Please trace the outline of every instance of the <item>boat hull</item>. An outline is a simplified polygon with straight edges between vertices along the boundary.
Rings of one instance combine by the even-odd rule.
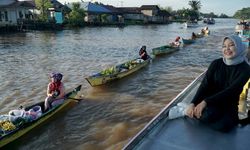
[[[190,44],[195,43],[195,40],[191,39],[186,39],[182,38],[183,44]]]
[[[247,46],[245,47],[248,47],[249,49],[250,45],[250,29],[245,29],[241,30],[238,30],[238,34],[239,36],[242,40],[243,44]]]
[[[179,47],[175,47],[168,45],[164,45],[166,46],[163,46],[155,48],[152,49],[152,54],[155,55],[159,55],[168,54],[176,51],[179,50]]]
[[[112,81],[117,80],[124,77],[129,75],[135,72],[149,64],[150,60],[149,58],[148,60],[146,60],[140,63],[136,64],[136,66],[125,71],[115,73],[108,75],[92,76],[88,76],[90,77],[85,78],[89,83],[92,86],[96,86],[103,85]],[[117,68],[115,67],[120,66],[127,63],[127,62],[120,65],[114,66],[114,68]]]

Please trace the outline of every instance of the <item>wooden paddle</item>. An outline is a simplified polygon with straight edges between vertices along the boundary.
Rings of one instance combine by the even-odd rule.
[[[85,99],[80,99],[68,97],[67,99],[69,99],[73,100],[77,102],[79,102]]]

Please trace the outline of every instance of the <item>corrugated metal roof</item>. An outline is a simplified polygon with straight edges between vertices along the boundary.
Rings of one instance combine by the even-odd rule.
[[[139,8],[142,10],[151,10],[155,9],[159,10],[159,7],[156,5],[143,5]]]
[[[113,13],[111,11],[101,5],[92,3],[90,2],[82,2],[81,4],[81,8],[85,9],[84,10],[88,12],[103,13]]]
[[[12,3],[8,5],[0,5],[0,8],[11,8],[22,7],[31,8],[35,8],[35,4],[31,1],[18,1],[13,3]]]

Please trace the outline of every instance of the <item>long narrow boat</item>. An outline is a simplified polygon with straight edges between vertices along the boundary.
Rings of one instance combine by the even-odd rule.
[[[205,36],[205,34],[199,33],[197,33],[196,36],[197,38],[201,38]]]
[[[193,39],[186,39],[182,38],[183,44],[190,44],[195,43],[195,40]]]
[[[158,56],[156,55],[168,54],[176,51],[179,50],[179,47],[168,45],[164,45],[166,46],[157,47],[152,49],[152,54]]]
[[[212,18],[206,18],[206,20],[205,18],[203,22],[209,24],[215,24],[215,20]]]
[[[210,34],[210,30],[204,30],[203,33],[197,33],[196,36],[197,38],[201,38],[209,35]]]
[[[3,135],[1,135],[0,140],[0,148],[2,148],[7,145],[23,136],[32,130],[33,130],[45,123],[61,112],[68,109],[74,103],[76,103],[76,99],[75,98],[77,94],[80,90],[81,89],[81,85],[80,85],[73,90],[65,95],[65,98],[64,103],[53,108],[46,112],[44,112],[44,101],[42,101],[31,106],[25,107],[24,110],[27,111],[35,106],[40,106],[42,109],[42,116],[40,117],[36,120],[31,122],[25,123],[21,126]]]
[[[249,149],[250,145],[249,139],[250,137],[250,125],[244,126],[246,127],[239,126],[231,132],[227,133],[223,133],[214,130],[200,123],[196,120],[191,119],[183,117],[176,119],[168,119],[169,110],[179,102],[190,103],[198,88],[202,80],[204,73],[198,77],[174,99],[155,117],[134,137],[130,140],[128,144],[122,150],[225,150],[223,149],[232,150],[242,150]]]
[[[185,28],[194,28],[199,26],[198,22],[185,22],[184,24]]]
[[[146,60],[145,61],[141,59],[134,59],[129,61],[122,64],[117,65],[106,69],[102,71],[99,73],[93,75],[86,78],[85,78],[89,83],[91,86],[95,86],[102,85],[115,80],[122,78],[131,74],[134,72],[135,72],[149,64],[149,63],[151,59],[150,58]]]
[[[250,28],[248,29],[246,29],[238,30],[238,34],[240,38],[241,38],[243,43],[248,47],[250,47]]]

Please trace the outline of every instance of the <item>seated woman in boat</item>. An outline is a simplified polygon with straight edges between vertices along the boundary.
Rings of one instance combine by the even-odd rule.
[[[147,55],[146,46],[142,46],[139,52],[139,54],[141,58],[141,59],[146,60],[150,58],[148,54]]]
[[[204,35],[205,34],[205,30],[203,29],[201,29],[201,33],[199,34]]]
[[[63,75],[60,73],[51,73],[50,76],[51,81],[48,85],[47,90],[47,98],[45,100],[45,110],[48,110],[52,108],[52,106],[54,106],[62,103],[64,99],[65,92],[63,83],[61,82]]]
[[[178,37],[176,37],[175,41],[170,43],[170,46],[177,47],[179,47],[181,43],[179,35]]]
[[[236,35],[232,35],[224,38],[222,48],[222,52],[223,58],[215,59],[210,65],[201,84],[198,89],[196,94],[190,104],[187,108],[185,112],[187,116],[191,118],[195,118],[202,122],[207,124],[215,129],[223,132],[227,132],[234,128],[238,123],[238,105],[239,97],[243,89],[243,87],[250,77],[250,66],[245,62],[246,54],[246,48],[239,37]]]
[[[198,37],[196,35],[193,31],[192,34],[191,39],[194,40]]]

